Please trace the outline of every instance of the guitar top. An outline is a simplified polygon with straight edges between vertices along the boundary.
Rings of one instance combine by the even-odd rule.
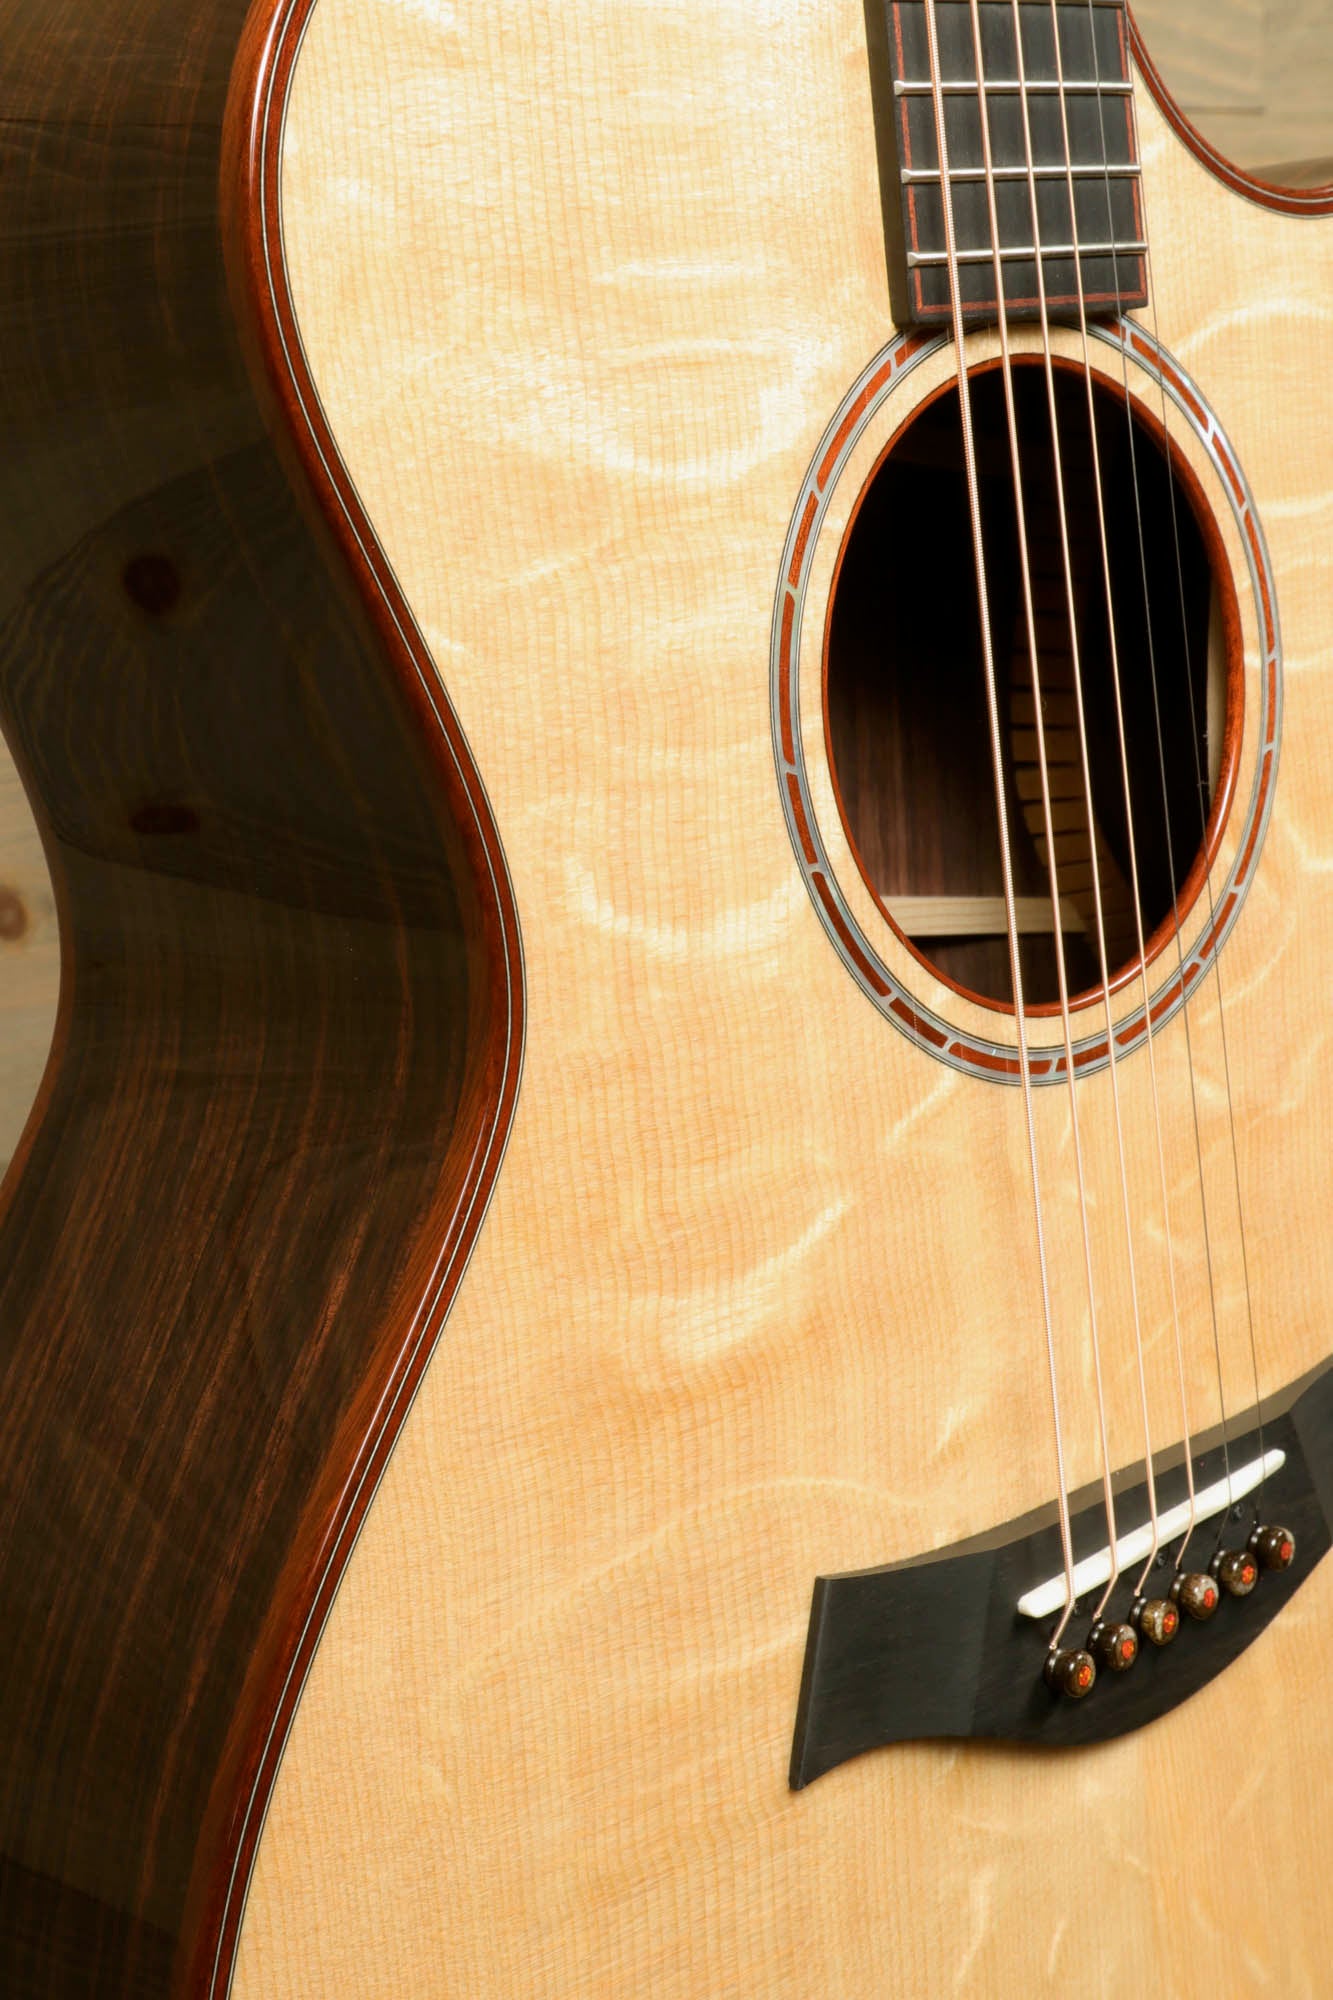
[[[797,1996],[1169,1990],[1186,1998],[1322,1992],[1332,1948],[1333,1742],[1320,1670],[1333,1602],[1333,1254],[1324,1225],[1332,1127],[1328,573],[1333,189],[1230,164],[1182,118],[1122,0],[839,0],[817,6],[480,8],[438,0],[4,1],[7,524],[0,536],[0,718],[41,832],[60,920],[62,986],[50,1063],[0,1196],[5,1718],[0,1777],[0,1990],[17,2000]]]

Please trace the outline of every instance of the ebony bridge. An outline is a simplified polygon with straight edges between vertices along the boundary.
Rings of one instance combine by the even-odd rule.
[[[1226,1454],[1215,1432],[1193,1454],[1197,1490],[1217,1484],[1231,1471],[1263,1461],[1271,1467],[1249,1502],[1226,1510],[1218,1531],[1196,1527],[1199,1570],[1174,1582],[1166,1550],[1158,1556],[1167,1626],[1151,1632],[1152,1607],[1122,1605],[1110,1635],[1127,1630],[1153,1640],[1132,1657],[1133,1672],[1107,1672],[1085,1700],[1076,1685],[1052,1688],[1047,1672],[1049,1626],[1022,1606],[1064,1575],[1055,1506],[954,1546],[880,1568],[816,1579],[789,1773],[795,1790],[864,1750],[910,1739],[975,1737],[1068,1746],[1109,1740],[1167,1713],[1221,1672],[1262,1633],[1329,1549],[1333,1530],[1333,1363],[1326,1363],[1264,1406],[1261,1439],[1256,1411],[1228,1425]],[[1076,1566],[1095,1564],[1108,1539],[1100,1487],[1075,1495],[1071,1508]],[[1188,1487],[1179,1449],[1154,1459],[1160,1512],[1181,1506]],[[1117,1518],[1134,1524],[1148,1517],[1147,1487],[1140,1466],[1115,1480]],[[1071,1621],[1071,1660],[1088,1658],[1072,1636],[1082,1630]]]

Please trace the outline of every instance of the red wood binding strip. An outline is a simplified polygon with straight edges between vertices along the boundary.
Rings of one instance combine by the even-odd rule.
[[[1182,989],[1182,980],[1178,978],[1167,986],[1154,1002],[1150,1010],[1151,1018],[1154,1024],[1161,1020],[1179,1000]]]
[[[796,540],[788,576],[788,584],[793,591],[798,588],[807,545],[818,506],[817,496],[812,492],[807,498]]]
[[[859,946],[837,907],[828,883],[822,872],[814,871],[811,879],[841,942],[866,980],[879,997],[887,997],[891,989]]]
[[[493,1107],[476,1125],[470,1151],[448,1162],[436,1202],[434,1239],[417,1261],[418,1304],[402,1324],[397,1358],[390,1372],[366,1383],[350,1411],[287,1566],[287,1578],[255,1658],[214,1792],[193,1891],[194,1924],[183,1991],[220,1997],[229,1987],[245,1894],[268,1801],[300,1692],[339,1581],[466,1264],[500,1163],[518,1089],[523,1021],[523,986],[518,922],[500,842],[467,742],[439,688],[437,674],[341,459],[304,361],[283,258],[280,221],[280,140],[300,37],[315,0],[254,0],[233,71],[223,137],[222,224],[239,324],[272,414],[274,430],[355,580],[393,670],[418,716],[424,742],[434,747],[438,775],[461,821],[476,828],[478,886],[493,884],[490,900],[481,899],[487,949],[513,1001],[512,1033],[493,1021],[481,1092]]]
[[[834,465],[847,439],[875,397],[894,372],[896,362],[891,358],[875,374],[858,395],[842,421],[819,466],[816,482],[821,491],[825,487]]]
[[[948,1040],[947,1035],[925,1020],[900,997],[895,997],[891,1003],[891,1011],[917,1034],[938,1049],[944,1048]]]
[[[1238,470],[1228,454],[1223,453],[1221,456],[1224,473],[1240,508],[1245,508],[1245,496]]]
[[[11,591],[0,617],[0,720],[19,759],[51,866],[61,924],[61,1001],[53,1054],[0,1205],[0,1444],[7,1472],[0,1592],[9,1733],[0,1771],[0,1963],[5,1997],[191,2000],[226,1982],[264,1802],[321,1621],[483,1215],[517,1092],[524,1014],[517,913],[477,771],[320,419],[298,357],[276,233],[276,138],[302,6],[242,0],[8,0],[6,172],[0,179],[3,551]]]
[[[816,852],[801,797],[798,780],[794,774],[789,772],[786,780],[791,805],[803,853],[807,863],[813,865],[816,860]]]
[[[791,659],[794,623],[795,599],[785,592],[780,633],[779,660],[779,706],[781,739],[784,758],[789,765],[795,762],[795,751],[791,697]]]
[[[956,1042],[950,1046],[949,1053],[958,1060],[987,1072],[1002,1075],[1018,1076],[1021,1072],[1021,1066],[1017,1058],[1002,1057],[989,1051],[971,1048]]]
[[[1259,581],[1264,628],[1265,653],[1270,657],[1269,673],[1271,679],[1273,672],[1271,657],[1276,653],[1276,628],[1268,581],[1256,524],[1252,515],[1247,512],[1244,517],[1246,535],[1254,562],[1255,571]],[[1275,700],[1275,692],[1269,702],[1270,710]]]
[[[1238,901],[1238,894],[1233,890],[1227,896],[1216,912],[1214,920],[1207,935],[1198,948],[1203,957],[1209,956],[1218,945],[1227,923]]]
[[[1247,878],[1253,857],[1260,827],[1263,821],[1263,811],[1271,780],[1273,760],[1273,753],[1270,748],[1264,754],[1259,790],[1258,804],[1237,871],[1236,877],[1237,883],[1243,883]]]
[[[1083,1049],[1076,1050],[1074,1056],[1074,1067],[1076,1072],[1094,1064],[1105,1062],[1108,1054],[1108,1045],[1105,1037]],[[1053,1059],[1052,1069],[1055,1074],[1067,1074],[1067,1065],[1065,1056],[1062,1052]]]
[[[1149,348],[1148,355],[1149,366],[1157,368],[1166,382],[1179,396],[1193,416],[1201,431],[1206,435],[1209,428],[1207,412],[1185,379],[1159,351],[1155,354]],[[1243,505],[1243,492],[1237,483],[1234,468],[1224,459],[1228,467],[1228,477],[1236,493],[1238,503]]]

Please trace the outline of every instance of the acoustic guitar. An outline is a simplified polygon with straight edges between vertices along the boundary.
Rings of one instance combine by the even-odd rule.
[[[1325,1687],[1333,1500],[1329,806],[1332,192],[1232,167],[1175,110],[1121,0],[899,0],[491,9],[441,0],[4,0],[3,725],[39,821],[60,914],[62,981],[52,1057],[0,1199],[1,1990],[8,2000],[462,2000],[594,1996],[1319,1995],[1333,1963],[1333,1729]]]

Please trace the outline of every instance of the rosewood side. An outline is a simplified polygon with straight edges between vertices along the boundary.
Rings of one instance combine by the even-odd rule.
[[[82,1994],[150,2000],[195,1989],[198,1966],[214,1962],[228,1882],[243,1881],[277,1754],[326,1607],[482,1215],[515,1093],[522,1027],[517,928],[498,840],[465,745],[295,374],[281,368],[280,299],[267,298],[244,94],[266,27],[234,0],[3,0],[0,114],[0,481],[0,716],[40,824],[60,907],[63,988],[51,1065],[0,1199],[0,1988],[10,2000]]]

